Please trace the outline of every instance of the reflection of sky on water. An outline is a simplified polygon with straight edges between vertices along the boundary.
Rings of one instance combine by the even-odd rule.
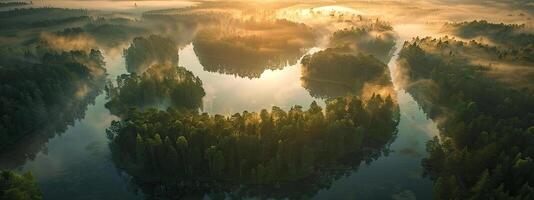
[[[96,99],[94,105],[89,105],[84,119],[78,121],[65,132],[51,139],[43,152],[38,153],[34,160],[29,160],[22,166],[18,169],[25,172],[30,170],[36,178],[46,200],[47,199],[133,199],[137,197],[127,189],[127,177],[122,177],[117,171],[112,161],[105,132],[111,121],[118,118],[111,115],[104,105],[106,101],[105,94],[101,93]],[[106,66],[111,78],[125,71],[124,64],[124,59],[120,56],[111,56],[105,55]]]
[[[101,199],[105,198],[131,199],[136,197],[127,189],[127,178],[120,175],[112,162],[105,130],[114,118],[104,106],[105,102],[104,93],[97,97],[95,105],[89,106],[84,119],[77,122],[64,133],[50,140],[45,151],[39,153],[35,159],[20,167],[20,171],[31,171],[36,177],[46,199]],[[431,197],[431,181],[421,178],[421,159],[426,156],[425,142],[438,132],[434,123],[428,119],[410,95],[397,88],[397,96],[401,114],[398,136],[391,146],[392,153],[382,157],[368,165],[363,164],[358,171],[334,182],[331,187],[318,193],[315,199],[351,199],[356,197],[366,199],[388,199],[400,197],[428,199]],[[295,105],[301,105],[306,109],[314,99],[324,108],[324,101],[311,97],[308,91],[301,86],[301,64],[288,66],[282,70],[266,70],[257,80],[204,71],[190,44],[180,51],[180,65],[185,67],[201,78],[207,94],[204,100],[204,111],[212,113],[230,114],[246,110],[256,111],[276,105],[286,110]],[[107,66],[108,78],[114,80],[117,75],[126,73],[124,59],[119,51],[106,53],[105,60]],[[426,25],[414,24],[394,26],[400,37],[396,50],[401,48],[404,41],[416,35],[431,35],[432,31],[422,29]],[[395,61],[396,55],[389,64],[392,74],[396,74]],[[393,76],[397,87],[400,81]]]
[[[398,97],[401,115],[397,137],[390,147],[393,152],[374,161],[370,165],[362,164],[357,172],[352,174],[337,181],[327,190],[320,191],[314,199],[323,199],[327,198],[338,199],[393,199],[399,196],[408,196],[407,198],[415,197],[418,199],[431,199],[431,181],[421,177],[422,172],[422,168],[420,164],[422,158],[426,157],[425,145],[427,140],[432,137],[428,134],[434,132],[435,128],[432,121],[428,119],[410,95],[402,91],[398,91]],[[426,126],[431,126],[430,130]]]
[[[306,109],[314,99],[319,105],[324,106],[324,101],[311,97],[308,91],[302,87],[300,82],[301,72],[300,61],[295,65],[285,67],[283,70],[266,70],[258,79],[241,78],[241,77],[204,71],[203,68],[195,54],[192,45],[189,45],[180,51],[180,65],[190,70],[203,81],[203,86],[206,92],[206,95],[203,100],[205,112],[225,114],[231,114],[245,110],[252,111],[259,111],[264,108],[269,109],[275,105],[286,110],[295,105],[301,105]],[[312,49],[311,52],[318,50]]]
[[[21,167],[21,171],[33,171],[47,199],[56,199],[76,197],[80,199],[88,199],[114,196],[112,197],[132,199],[136,197],[128,188],[126,177],[117,172],[111,160],[105,130],[114,118],[104,106],[106,101],[103,94],[96,98],[96,103],[88,108],[85,119],[77,122],[64,133],[50,140],[46,151],[38,154],[35,160],[29,161]],[[435,126],[424,114],[409,94],[399,90],[397,95],[401,114],[398,136],[391,146],[393,152],[374,161],[369,165],[363,164],[358,171],[334,182],[331,187],[318,193],[315,199],[333,198],[344,199],[357,197],[362,198],[388,198],[406,197],[431,198],[431,182],[427,179],[422,179],[420,161],[426,154],[424,147],[427,140],[436,133]],[[311,97],[308,91],[301,86],[301,68],[300,63],[280,70],[266,70],[258,80],[204,71],[190,44],[180,51],[180,65],[186,67],[202,79],[207,95],[204,99],[204,112],[230,114],[244,110],[255,111],[275,105],[286,109],[294,105],[303,105],[305,109],[314,99],[323,107],[325,101]],[[119,53],[107,52],[105,58],[109,78],[113,79],[118,75],[125,73],[124,59]],[[391,71],[395,69],[393,61],[389,63]],[[311,49],[312,53],[319,49]]]
[[[368,165],[362,164],[358,171],[333,183],[329,189],[320,191],[315,199],[401,199],[432,199],[432,184],[430,180],[422,177],[422,171],[421,160],[427,155],[425,147],[427,141],[438,133],[436,124],[426,116],[417,103],[408,93],[400,88],[401,80],[397,77],[396,66],[398,54],[405,40],[407,40],[417,33],[430,35],[431,32],[418,25],[402,25],[395,28],[397,31],[408,30],[403,33],[399,33],[399,40],[397,43],[396,52],[391,60],[388,64],[397,93],[398,102],[400,110],[400,119],[397,136],[389,149],[393,151],[388,155],[380,157]]]

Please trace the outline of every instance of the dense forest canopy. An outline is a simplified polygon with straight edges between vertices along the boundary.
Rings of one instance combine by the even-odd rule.
[[[103,77],[105,70],[103,66],[103,57],[97,49],[89,52],[79,51],[61,52],[45,52],[40,58],[28,51],[21,55],[13,55],[13,52],[1,51],[2,57],[9,58],[0,62],[0,91],[1,95],[0,100],[2,118],[0,122],[0,141],[2,149],[28,134],[50,122],[51,115],[61,119],[63,115],[71,115],[71,113],[63,113],[71,108],[75,107],[87,96],[91,96],[103,86]]]
[[[121,177],[136,184],[147,199],[210,198],[310,199],[323,191],[336,192],[334,183],[360,167],[390,153],[389,147],[397,135],[401,109],[397,103],[411,98],[397,100],[387,64],[393,56],[398,36],[395,31],[407,31],[403,35],[426,36],[427,30],[448,20],[441,31],[450,36],[417,38],[404,43],[397,62],[400,84],[438,126],[440,135],[427,143],[428,157],[422,160],[423,173],[433,181],[435,199],[534,199],[534,109],[534,35],[532,31],[533,5],[527,0],[481,2],[462,0],[450,2],[440,1],[436,7],[428,3],[387,1],[368,3],[358,1],[342,2],[227,2],[221,1],[195,2],[195,6],[146,11],[138,1],[125,10],[102,11],[89,9],[70,9],[34,6],[32,2],[0,2],[0,156],[9,163],[0,163],[0,169],[33,170],[22,164],[39,156],[58,166],[51,183],[67,176],[68,184],[83,188],[85,179],[70,171],[72,163],[44,144],[85,118],[87,106],[94,103],[107,80],[103,51],[114,67],[116,52],[122,52],[128,72],[106,82],[106,100],[98,100],[97,107],[104,103],[114,117],[104,109],[95,112],[104,119],[90,133],[103,132],[105,120],[117,119],[107,129],[107,139],[95,134],[109,144],[114,164],[106,163],[92,170],[117,167]],[[307,110],[298,105],[285,109],[276,106],[256,112],[245,111],[228,116],[201,113],[204,97],[213,98],[211,82],[204,82],[184,67],[178,65],[178,49],[191,44],[204,71],[256,80],[236,79],[245,83],[258,80],[265,70],[283,69],[301,60],[301,81],[280,89],[303,86],[307,91],[287,90],[310,99],[321,98],[321,103],[312,102]],[[0,173],[0,199],[42,199],[32,173],[21,175],[8,171]],[[411,112],[405,119],[408,125],[419,126]],[[68,151],[76,142],[57,145]],[[483,20],[454,22],[475,16]],[[406,189],[404,197],[420,197]],[[110,162],[107,145],[102,157]],[[74,159],[75,165],[85,165],[84,161]],[[494,23],[498,20],[522,24]],[[402,107],[403,112],[409,113],[412,108]],[[41,167],[37,158],[31,165]],[[49,180],[38,182],[49,187]],[[152,6],[162,2],[146,2]],[[325,48],[316,53],[314,47]],[[281,91],[277,98],[286,98]],[[21,153],[11,153],[22,148]]]
[[[163,65],[176,66],[178,62],[178,48],[175,41],[171,39],[155,35],[151,35],[148,37],[139,37],[135,38],[128,49],[124,50],[124,56],[126,61],[127,71],[131,73],[141,74],[154,65]]]
[[[460,37],[467,39],[483,40],[487,40],[492,43],[499,45],[503,45],[509,48],[526,48],[532,50],[534,43],[534,33],[527,31],[524,23],[520,25],[516,24],[492,23],[485,20],[481,20],[479,21],[475,20],[475,21],[455,23],[449,23],[445,24],[444,29]]]
[[[441,135],[440,139],[436,138],[427,144],[427,150],[431,155],[422,162],[426,173],[434,182],[434,194],[436,199],[489,199],[493,198],[504,199],[529,199],[533,197],[534,176],[530,173],[534,166],[532,159],[534,155],[532,144],[534,140],[534,115],[530,108],[534,108],[534,92],[529,89],[522,89],[508,85],[487,75],[485,66],[471,62],[465,57],[459,56],[455,50],[446,49],[452,53],[445,54],[430,50],[452,47],[463,49],[481,45],[472,42],[468,45],[460,41],[425,38],[405,43],[400,55],[400,66],[405,70],[410,81],[405,87],[421,104],[430,117],[440,122]]]
[[[112,49],[121,48],[131,42],[132,38],[154,34],[169,37],[182,45],[191,41],[191,31],[195,32],[197,23],[190,20],[186,20],[178,21],[168,20],[164,17],[150,15],[146,17],[137,18],[133,14],[123,13],[103,14],[97,11],[78,9],[46,8],[38,8],[18,9],[0,12],[0,24],[3,28],[0,32],[0,45],[29,45],[37,42],[48,44],[56,49],[67,50],[90,50],[91,48],[108,49]]]
[[[361,19],[358,25],[353,25],[350,29],[346,28],[335,31],[329,38],[328,48],[304,57],[301,61],[302,66],[301,85],[308,90],[313,97],[328,98],[341,96],[350,93],[366,98],[374,93],[385,95],[390,95],[394,93],[390,79],[389,71],[385,63],[389,62],[391,58],[396,38],[396,34],[394,33],[390,24],[377,20],[373,22],[365,21]]]
[[[303,87],[307,89],[314,96],[324,98],[342,96],[347,93],[351,93],[361,95],[364,91],[366,85],[381,85],[385,87],[392,85],[389,79],[389,72],[386,65],[371,55],[360,53],[355,54],[351,48],[347,47],[341,48],[329,48],[310,55],[306,55],[302,60],[302,75],[301,79]],[[373,92],[378,92],[378,89]]]
[[[116,84],[109,82],[106,86],[107,95],[109,100],[106,106],[113,113],[119,115],[126,113],[131,108],[163,108],[172,107],[178,109],[190,109],[197,110],[202,108],[202,99],[205,95],[201,80],[192,73],[183,67],[178,67],[178,48],[175,42],[171,39],[155,35],[151,35],[147,38],[141,37],[135,38],[129,48],[124,51],[127,68],[130,74],[124,74],[117,77]]]
[[[41,193],[36,183],[34,178],[31,173],[26,173],[22,175],[17,174],[13,172],[5,171],[0,171],[0,199],[13,200],[38,200],[42,199]]]
[[[246,193],[262,187],[277,190],[273,185],[280,184],[291,184],[303,179],[318,181],[333,178],[328,176],[321,178],[328,170],[351,169],[356,168],[361,160],[370,161],[380,155],[395,135],[398,121],[398,108],[390,97],[375,96],[363,102],[359,97],[349,95],[344,97],[329,99],[325,111],[314,102],[306,112],[299,106],[295,106],[287,112],[275,106],[269,111],[264,109],[259,113],[245,111],[241,114],[237,113],[231,116],[200,114],[196,111],[182,112],[172,109],[165,111],[150,110],[143,112],[131,110],[123,120],[114,122],[108,130],[114,157],[120,168],[131,174],[148,195],[160,198],[169,197],[179,197],[184,198],[191,195],[201,195],[207,192],[232,191],[241,185]],[[311,194],[294,194],[305,198],[318,191],[317,184]],[[281,198],[288,196],[277,196]]]
[[[62,31],[62,30],[88,21],[88,11],[79,9],[44,8],[29,8],[27,9],[17,9],[0,12],[0,25],[2,28],[0,31],[0,42],[1,47],[19,45],[25,45],[36,42],[42,33],[49,32]]]
[[[163,108],[172,107],[178,109],[198,109],[202,108],[202,99],[205,95],[205,91],[202,87],[202,81],[191,72],[182,67],[161,64],[159,65],[153,65],[142,74],[123,74],[117,78],[117,85],[110,83],[107,84],[106,89],[109,100],[106,106],[112,113],[120,115],[132,108]]]
[[[452,23],[445,24],[443,28],[444,30],[464,39],[472,40],[492,46],[499,52],[499,58],[520,60],[530,62],[534,62],[534,32],[528,31],[525,26],[525,24],[518,25],[518,24],[491,23],[485,20],[475,21],[470,22]]]
[[[329,46],[334,47],[349,47],[354,51],[372,55],[385,63],[389,62],[393,54],[396,38],[397,37],[390,24],[388,23],[376,20],[374,23],[360,25],[342,29],[335,31],[331,37],[329,42]]]
[[[519,88],[534,88],[532,81],[534,77],[534,70],[533,66],[534,62],[528,53],[514,50],[501,46],[493,46],[472,40],[468,42],[456,40],[453,38],[447,36],[440,38],[433,38],[429,37],[423,38],[416,38],[415,42],[419,48],[410,48],[409,50],[414,52],[420,50],[426,54],[421,53],[410,55],[414,57],[413,61],[418,62],[424,59],[432,59],[436,57],[455,64],[468,63],[481,69],[481,73],[487,76],[498,80],[512,87]],[[416,71],[411,71],[412,75],[405,78],[417,77]],[[429,55],[425,58],[415,58],[420,55]],[[424,68],[425,72],[430,72],[432,68]]]

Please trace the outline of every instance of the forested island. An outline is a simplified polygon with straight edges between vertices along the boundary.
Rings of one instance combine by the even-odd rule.
[[[171,39],[155,35],[151,35],[146,38],[142,37],[135,38],[129,48],[123,51],[126,62],[126,66],[130,74],[124,74],[117,77],[116,84],[109,82],[106,86],[106,91],[109,101],[106,106],[114,114],[120,115],[125,113],[131,108],[163,108],[172,107],[176,109],[190,109],[197,110],[202,108],[202,99],[205,95],[201,80],[192,73],[183,67],[178,67],[178,49],[176,43]]]
[[[124,74],[116,78],[117,84],[107,83],[106,89],[109,101],[105,106],[114,114],[120,115],[127,112],[131,108],[160,108],[164,109],[171,107],[178,109],[198,109],[202,108],[202,98],[205,94],[201,80],[189,71],[182,67],[163,65],[153,65],[141,75],[133,74]]]
[[[305,56],[302,60],[302,76],[301,78],[303,87],[308,89],[313,96],[324,98],[342,96],[347,93],[360,94],[363,92],[365,84],[381,85],[391,85],[389,78],[389,72],[386,65],[371,55],[360,53],[354,54],[351,49],[346,48],[329,48],[310,55]]]
[[[124,51],[124,55],[126,62],[126,66],[129,73],[143,74],[147,69],[154,65],[163,65],[176,66],[178,62],[178,49],[175,41],[169,38],[163,37],[156,35],[151,35],[147,37],[138,37],[134,39],[129,47]]]
[[[399,57],[399,64],[406,72],[410,82],[405,86],[432,119],[439,120],[440,138],[436,138],[427,144],[427,150],[431,155],[422,161],[425,172],[434,182],[434,194],[436,199],[513,199],[528,199],[533,197],[534,176],[532,176],[534,150],[531,144],[534,139],[534,115],[531,108],[534,108],[534,91],[525,86],[502,81],[490,76],[491,68],[488,69],[487,63],[473,62],[476,55],[484,50],[494,53],[494,49],[474,42],[467,43],[447,38],[416,38],[412,41],[405,43]]]
[[[388,68],[386,64],[391,58],[396,38],[392,28],[388,23],[377,20],[373,22],[362,22],[358,26],[354,25],[349,28],[341,29],[336,31],[330,36],[328,48],[312,54],[304,56],[301,61],[302,66],[301,79],[301,85],[309,91],[312,96],[322,98],[330,98],[343,96],[349,93],[361,96],[366,95],[368,96],[374,93],[385,95],[391,95],[393,92]]]
[[[390,97],[376,95],[365,101],[356,96],[349,96],[329,99],[325,110],[313,102],[305,112],[300,106],[295,106],[286,112],[275,106],[269,111],[264,109],[259,113],[245,111],[241,114],[237,113],[231,116],[201,114],[196,111],[179,111],[171,108],[166,111],[150,110],[142,112],[132,109],[123,120],[113,122],[107,132],[110,139],[114,159],[119,167],[134,177],[134,181],[142,188],[145,193],[155,198],[176,197],[184,198],[202,195],[206,193],[237,192],[239,196],[257,195],[267,190],[271,192],[266,197],[285,198],[283,197],[302,198],[309,197],[341,174],[333,176],[334,172],[356,169],[361,161],[370,161],[381,155],[394,137],[399,115],[397,106]],[[303,188],[307,188],[305,192],[293,191],[287,187],[302,180],[313,181]]]
[[[534,38],[530,0],[480,2],[459,0],[454,2],[384,1],[377,2],[353,1],[340,3],[331,1],[245,2],[207,1],[178,4],[170,1],[134,2],[101,1],[77,3],[68,2],[0,2],[0,199],[150,199],[337,199],[341,198],[396,199],[474,199],[534,199]],[[393,56],[398,36],[416,38],[403,44],[396,66],[391,65],[396,91],[387,64]],[[243,111],[231,115],[212,112],[214,110]],[[50,6],[85,7],[78,9],[54,8]],[[179,66],[179,59],[188,63],[193,66]],[[460,22],[475,16],[482,20]],[[420,147],[426,141],[427,155]],[[180,49],[185,47],[187,51],[179,58]],[[450,22],[435,30],[444,21]],[[506,24],[499,21],[526,24]]]

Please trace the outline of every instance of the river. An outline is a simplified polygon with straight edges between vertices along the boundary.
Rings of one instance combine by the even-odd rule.
[[[105,94],[102,93],[96,97],[94,104],[88,106],[83,119],[78,120],[63,133],[59,133],[44,143],[29,143],[23,145],[38,145],[43,146],[34,157],[24,158],[23,162],[17,163],[9,156],[1,156],[0,163],[3,168],[13,168],[20,172],[32,172],[41,188],[45,199],[143,199],[143,194],[137,194],[135,185],[130,185],[130,176],[116,169],[111,157],[105,130],[115,118],[104,106],[106,102]],[[346,176],[337,180],[327,189],[320,190],[313,199],[352,199],[356,197],[366,199],[428,199],[432,197],[430,180],[422,177],[421,159],[426,156],[425,143],[437,133],[436,125],[422,111],[412,97],[398,86],[399,81],[393,76],[401,116],[397,135],[390,147],[391,153],[367,164],[363,163],[356,172],[351,172]],[[207,94],[204,100],[204,112],[230,114],[244,110],[255,111],[275,105],[285,109],[297,104],[307,107],[312,101],[316,101],[324,107],[324,101],[310,96],[309,92],[300,85],[301,64],[290,65],[280,70],[267,70],[261,74],[260,78],[253,79],[204,71],[194,51],[194,47],[190,44],[180,50],[180,65],[185,67],[201,78]],[[124,58],[120,55],[108,53],[105,57],[108,79],[113,79],[118,75],[126,73]],[[396,53],[400,50],[404,41],[411,38],[411,34],[400,32]],[[388,64],[391,74],[396,74],[396,54]],[[36,149],[27,146],[7,154],[14,155],[27,155],[24,149]],[[410,25],[396,26],[396,29],[411,29]],[[315,48],[310,51],[319,50]]]

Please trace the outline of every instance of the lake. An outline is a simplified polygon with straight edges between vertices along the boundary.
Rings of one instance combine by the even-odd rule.
[[[67,39],[63,51],[75,50],[81,46],[100,47],[106,72],[103,78],[111,84],[118,84],[117,77],[128,74],[142,74],[145,69],[133,68],[134,63],[141,67],[145,65],[166,65],[175,57],[161,45],[150,46],[150,38],[135,45],[134,36],[146,36],[149,29],[160,35],[165,35],[177,44],[170,45],[178,50],[177,63],[171,63],[172,67],[183,67],[201,80],[204,93],[198,110],[213,115],[219,114],[228,117],[244,111],[259,113],[274,106],[287,111],[300,104],[303,110],[308,110],[313,101],[325,109],[329,108],[327,99],[352,91],[363,99],[383,93],[392,97],[399,116],[390,138],[375,149],[364,147],[356,152],[354,166],[344,168],[339,166],[317,165],[321,179],[328,176],[328,181],[317,183],[304,178],[294,182],[285,179],[265,188],[256,189],[257,184],[242,180],[215,179],[194,181],[198,190],[189,197],[208,199],[241,197],[254,199],[271,198],[270,191],[276,191],[275,197],[293,198],[299,195],[306,199],[430,199],[434,197],[432,179],[423,176],[422,159],[429,157],[426,147],[427,142],[440,135],[439,120],[427,103],[421,104],[421,96],[410,87],[414,78],[407,78],[404,63],[399,64],[405,44],[417,36],[438,38],[450,34],[438,25],[449,20],[471,20],[455,11],[450,12],[453,17],[424,15],[432,19],[409,21],[407,16],[396,13],[382,16],[390,21],[391,30],[372,29],[382,25],[377,18],[381,13],[375,10],[380,7],[361,3],[346,3],[331,7],[319,2],[320,9],[313,11],[313,4],[279,5],[277,14],[308,25],[302,25],[291,22],[269,22],[272,13],[233,9],[229,7],[200,9],[199,13],[221,12],[229,15],[237,15],[245,21],[232,31],[233,21],[220,21],[201,15],[189,14],[197,11],[183,10],[175,11],[185,15],[167,19],[161,16],[173,15],[173,9],[140,14],[146,11],[198,5],[190,2],[146,1],[123,1],[119,2],[97,1],[40,1],[31,6],[45,6],[99,10],[97,14],[89,12],[93,16],[122,16],[134,20],[115,24],[116,27],[132,25],[125,37],[119,36],[116,43],[101,42],[100,38],[123,33],[110,31],[98,36],[90,26],[81,26],[88,29],[72,40]],[[114,143],[119,134],[113,137],[108,133],[112,122],[126,118],[127,114],[109,111],[110,92],[101,87],[79,107],[66,113],[77,113],[71,120],[49,119],[48,124],[60,124],[60,128],[42,128],[24,137],[11,148],[0,154],[0,169],[33,173],[44,199],[142,199],[159,195],[158,191],[173,187],[151,179],[127,164],[130,154],[114,150],[123,148]],[[386,40],[391,36],[393,47],[382,56],[376,48],[381,42],[365,47],[366,40],[356,42],[356,47],[348,46],[377,57],[376,62],[384,64],[386,71],[369,80],[362,81],[360,90],[351,87],[358,84],[340,86],[332,80],[311,68],[315,56],[332,48],[333,39],[328,39],[332,30],[355,26],[366,27],[361,16],[368,17],[373,37]],[[327,29],[321,12],[340,16]],[[149,56],[127,49],[130,45],[145,48],[145,52],[154,51]],[[165,98],[154,108],[164,110],[169,100]],[[524,19],[515,14],[513,19],[504,17],[503,21],[513,22]],[[268,22],[255,22],[253,13],[262,13],[259,18]],[[304,189],[300,195],[300,185],[313,185],[311,191]],[[261,46],[251,53],[247,48],[249,44]],[[64,27],[51,26],[42,30],[60,30]],[[204,183],[208,188],[223,185],[220,189],[209,190],[202,187]],[[350,72],[333,75],[341,80]],[[0,42],[15,36],[5,33]],[[489,13],[480,11],[482,17],[494,17]],[[148,103],[138,109],[143,111],[151,107]],[[56,38],[51,44],[60,44],[62,40]],[[416,12],[427,13],[426,6]],[[165,20],[174,20],[173,23],[162,25]],[[341,20],[344,14],[352,19]],[[78,22],[65,26],[74,28]],[[266,65],[254,69],[248,66]],[[444,5],[438,5],[435,9],[440,10]],[[194,16],[190,22],[184,18]],[[229,56],[223,59],[217,55],[225,55]],[[80,44],[73,48],[68,44]],[[156,15],[163,18],[150,19]],[[307,15],[317,15],[316,19]],[[381,80],[383,74],[387,79]]]

